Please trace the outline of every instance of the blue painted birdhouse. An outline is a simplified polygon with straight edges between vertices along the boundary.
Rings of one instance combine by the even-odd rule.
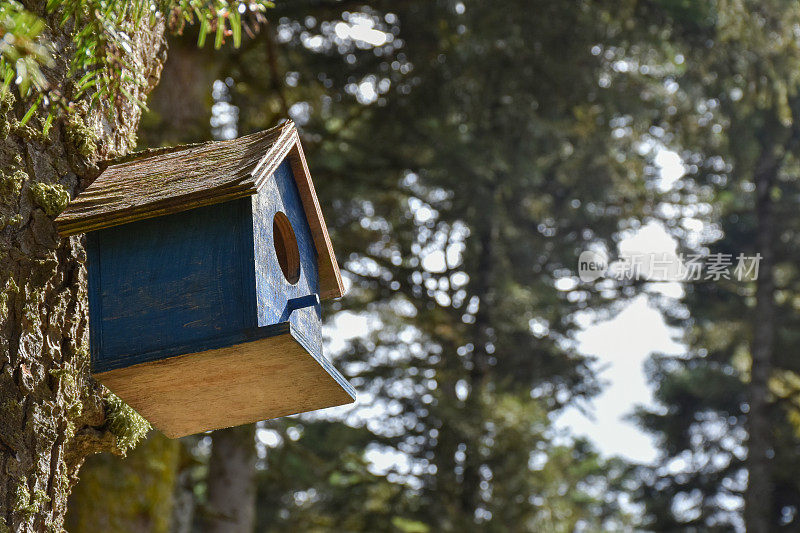
[[[354,390],[322,354],[320,299],[340,297],[343,291],[340,273],[295,127],[289,122],[276,128],[234,140],[152,151],[107,167],[87,189],[77,196],[57,220],[61,236],[86,233],[92,374],[169,437],[174,437],[353,402]]]

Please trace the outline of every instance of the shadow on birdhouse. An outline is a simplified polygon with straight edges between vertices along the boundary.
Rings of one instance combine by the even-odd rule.
[[[273,129],[234,140],[158,150],[109,167],[56,218],[62,237],[86,232],[92,375],[167,435],[175,437],[353,402],[356,392],[322,354],[320,299],[340,297],[343,291],[340,273],[295,127],[290,121]]]

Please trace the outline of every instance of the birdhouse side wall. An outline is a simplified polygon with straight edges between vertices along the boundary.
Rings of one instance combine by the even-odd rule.
[[[250,197],[109,228],[87,234],[89,277],[90,331],[93,368],[96,372],[228,344],[224,337],[257,327],[253,264],[252,214]]]
[[[252,196],[254,246],[255,250],[255,275],[259,326],[265,326],[287,321],[291,322],[293,334],[298,336],[305,347],[314,354],[321,356],[321,312],[319,304],[289,312],[287,306],[289,300],[319,293],[318,263],[316,249],[289,161],[284,161],[256,195]],[[279,263],[275,246],[273,221],[277,212],[284,212],[290,223],[296,239],[300,263],[300,279],[294,285],[286,279]]]

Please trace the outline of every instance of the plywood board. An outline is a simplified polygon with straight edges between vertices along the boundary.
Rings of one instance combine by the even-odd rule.
[[[96,374],[96,378],[148,420],[153,426],[171,438],[350,403],[354,401],[355,391],[325,358],[312,356],[290,332],[264,339],[200,353],[188,354]]]

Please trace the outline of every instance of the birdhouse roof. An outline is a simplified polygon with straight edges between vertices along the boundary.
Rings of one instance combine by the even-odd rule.
[[[67,236],[92,231],[214,204],[255,194],[273,174],[281,162],[288,156],[319,259],[320,297],[325,298],[339,297],[344,293],[340,272],[295,126],[290,120],[277,127],[233,140],[201,143],[135,154],[132,159],[108,166],[88,188],[78,195],[56,219],[60,235]]]

